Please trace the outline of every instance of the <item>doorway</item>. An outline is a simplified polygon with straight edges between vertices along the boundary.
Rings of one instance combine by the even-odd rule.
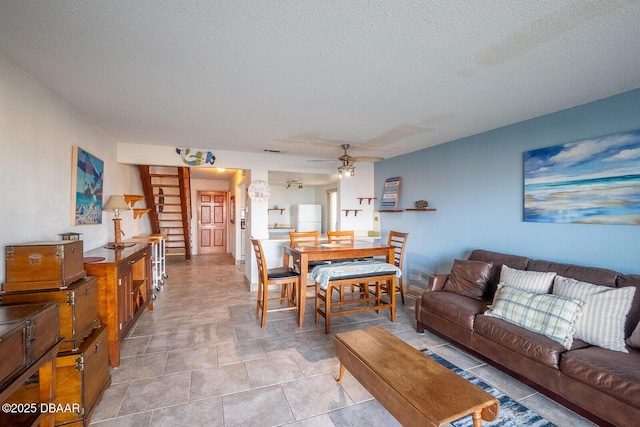
[[[338,224],[338,206],[337,189],[327,190],[328,224],[328,231],[336,231]]]
[[[197,220],[198,254],[223,254],[227,252],[227,192],[197,191]]]

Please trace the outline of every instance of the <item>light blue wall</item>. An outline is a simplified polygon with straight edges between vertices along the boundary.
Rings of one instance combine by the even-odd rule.
[[[624,273],[640,273],[640,225],[556,224],[523,222],[523,152],[584,139],[640,129],[640,89],[598,101],[383,161],[375,163],[375,188],[379,203],[385,179],[396,176],[403,177],[399,208],[412,207],[416,200],[425,199],[437,212],[381,213],[381,236],[385,239],[389,230],[410,232],[404,265],[414,272],[448,272],[455,258],[464,259],[472,249],[478,248],[561,262],[609,268]]]

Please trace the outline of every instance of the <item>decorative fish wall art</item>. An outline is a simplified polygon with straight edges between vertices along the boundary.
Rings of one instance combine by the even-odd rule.
[[[208,151],[197,151],[191,152],[191,149],[187,148],[176,148],[176,153],[182,157],[183,162],[187,165],[192,166],[196,166],[203,165],[208,163],[213,165],[216,159],[212,152]]]

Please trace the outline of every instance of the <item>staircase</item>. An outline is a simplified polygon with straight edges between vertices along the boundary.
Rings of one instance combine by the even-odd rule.
[[[184,256],[187,261],[191,258],[191,232],[190,227],[191,219],[190,170],[186,167],[166,167],[138,165],[147,208],[150,208],[149,216],[151,224],[152,234],[166,234],[165,248],[167,256]]]

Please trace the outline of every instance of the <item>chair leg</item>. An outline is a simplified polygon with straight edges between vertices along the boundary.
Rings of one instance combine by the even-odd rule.
[[[319,322],[321,298],[320,297],[320,292],[322,291],[318,282],[315,285],[315,321],[316,325]]]
[[[404,293],[403,286],[402,278],[398,278],[400,279],[397,279],[398,283],[398,288],[400,292],[402,304],[404,305],[405,303]]]
[[[390,303],[391,301],[390,314],[391,322],[395,322],[396,308],[396,277],[392,275],[392,281],[388,285],[388,289],[389,287],[392,291],[390,293]]]
[[[259,281],[258,286],[257,294],[256,311],[255,316],[258,316],[261,304],[262,285]]]
[[[332,298],[331,298],[333,286],[329,284],[327,289],[325,292],[325,334],[329,334],[330,329],[331,307],[331,302]],[[340,294],[343,296],[344,290],[342,285],[340,288]]]
[[[268,286],[264,283],[262,290],[262,309],[261,324],[261,328],[264,328],[266,323],[266,318],[268,306]]]

